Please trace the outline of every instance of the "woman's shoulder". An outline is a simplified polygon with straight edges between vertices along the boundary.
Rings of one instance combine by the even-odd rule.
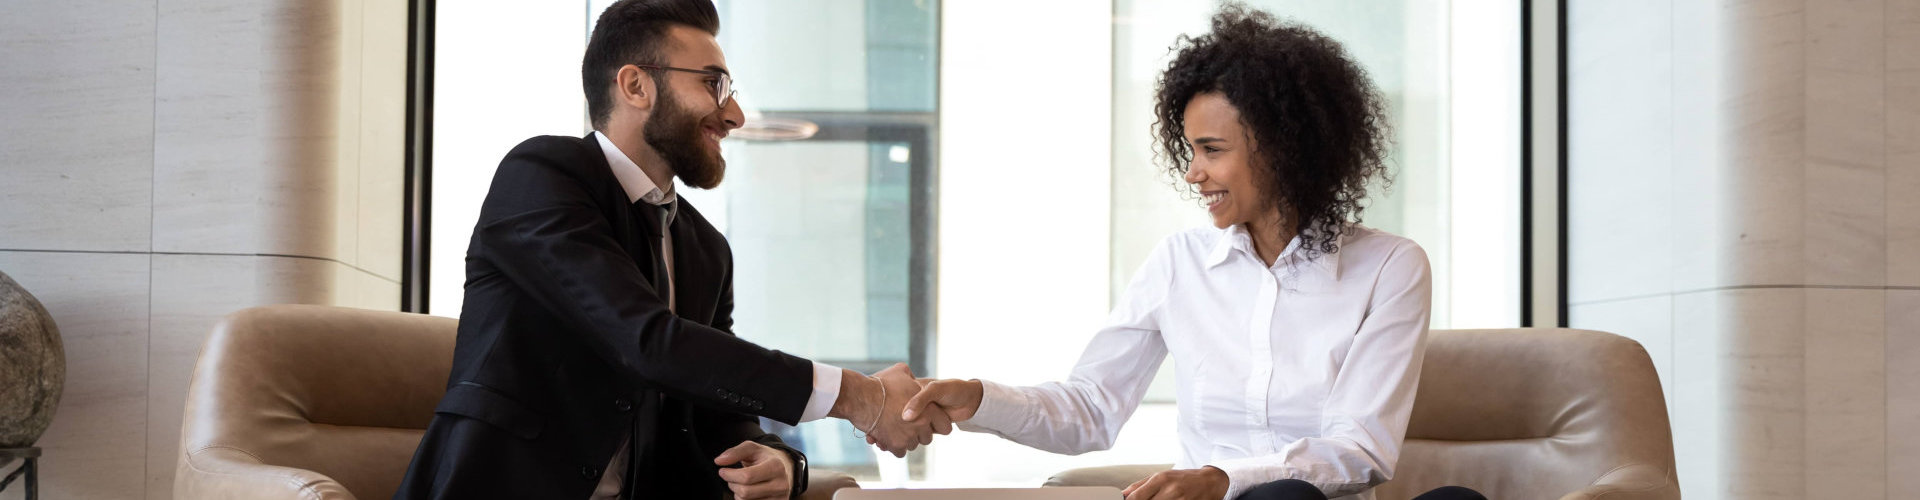
[[[1356,224],[1350,226],[1345,234],[1341,236],[1340,252],[1358,260],[1383,262],[1395,258],[1416,258],[1423,267],[1426,263],[1426,255],[1424,249],[1412,239],[1376,228]]]
[[[1161,253],[1170,258],[1196,258],[1208,255],[1227,238],[1233,237],[1233,230],[1217,228],[1210,225],[1201,225],[1175,232],[1162,239],[1157,253]]]

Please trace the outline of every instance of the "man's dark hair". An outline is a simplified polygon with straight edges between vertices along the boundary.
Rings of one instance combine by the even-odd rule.
[[[1385,163],[1391,142],[1384,100],[1372,87],[1365,73],[1335,40],[1301,24],[1276,20],[1272,15],[1231,2],[1212,18],[1210,33],[1197,37],[1182,36],[1173,47],[1179,51],[1162,75],[1155,102],[1157,155],[1166,162],[1165,171],[1179,185],[1194,155],[1184,136],[1184,112],[1195,95],[1219,91],[1240,112],[1240,118],[1257,145],[1255,175],[1271,199],[1265,201],[1279,207],[1301,239],[1304,258],[1337,252],[1337,241],[1351,223],[1359,223],[1369,182],[1377,177],[1389,183]]]
[[[595,129],[603,127],[610,116],[613,105],[611,90],[616,72],[626,64],[664,64],[665,35],[671,26],[682,25],[698,29],[717,36],[719,29],[719,17],[711,0],[622,0],[605,9],[597,21],[587,46],[581,68],[583,89],[587,99],[590,119]],[[657,83],[662,83],[661,71],[648,71]]]

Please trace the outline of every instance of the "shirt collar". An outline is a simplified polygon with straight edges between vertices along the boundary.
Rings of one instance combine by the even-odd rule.
[[[1211,268],[1225,263],[1237,251],[1258,262],[1260,258],[1253,248],[1250,235],[1242,224],[1235,224],[1222,231],[1206,261],[1207,268]],[[1339,252],[1319,254],[1308,264],[1327,273],[1335,280],[1339,280]],[[1301,235],[1296,235],[1276,259],[1275,268],[1301,258],[1300,248],[1303,242]],[[1336,242],[1336,247],[1344,245],[1346,235],[1342,234]]]
[[[642,201],[655,205],[664,205],[675,201],[677,197],[670,184],[664,190],[653,182],[638,165],[601,132],[596,131],[592,133],[597,139],[613,173],[628,196],[630,203]]]

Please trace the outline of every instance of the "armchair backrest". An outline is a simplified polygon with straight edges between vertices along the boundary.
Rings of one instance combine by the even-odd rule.
[[[395,491],[444,391],[453,356],[456,320],[432,316],[319,306],[279,305],[242,310],[225,318],[205,343],[187,396],[175,488],[176,498],[353,498],[356,491],[368,498],[385,498]]]
[[[1406,441],[1394,479],[1377,488],[1379,498],[1407,498],[1443,485],[1472,487],[1490,498],[1558,499],[1569,492],[1616,492],[1632,498],[1679,498],[1670,429],[1662,387],[1647,352],[1635,341],[1609,333],[1569,329],[1516,329],[1508,330],[1440,330],[1432,331]]]

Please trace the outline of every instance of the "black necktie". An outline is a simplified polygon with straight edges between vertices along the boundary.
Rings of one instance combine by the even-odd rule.
[[[651,264],[653,271],[651,275],[653,287],[662,301],[668,300],[669,284],[666,273],[665,250],[661,243],[669,228],[677,207],[677,200],[661,205],[657,205],[644,201],[633,202],[634,213],[647,227],[650,237],[646,242],[653,256]]]
[[[643,201],[632,202],[632,210],[637,222],[644,226],[648,237],[645,242],[651,250],[652,286],[661,301],[668,301],[670,283],[667,277],[663,239],[677,210],[677,199],[664,205],[657,205]],[[635,418],[624,452],[628,455],[627,467],[623,474],[620,499],[631,499],[635,497],[636,485],[640,478],[639,471],[641,457],[636,453],[641,430],[652,426],[642,422],[651,418]]]

